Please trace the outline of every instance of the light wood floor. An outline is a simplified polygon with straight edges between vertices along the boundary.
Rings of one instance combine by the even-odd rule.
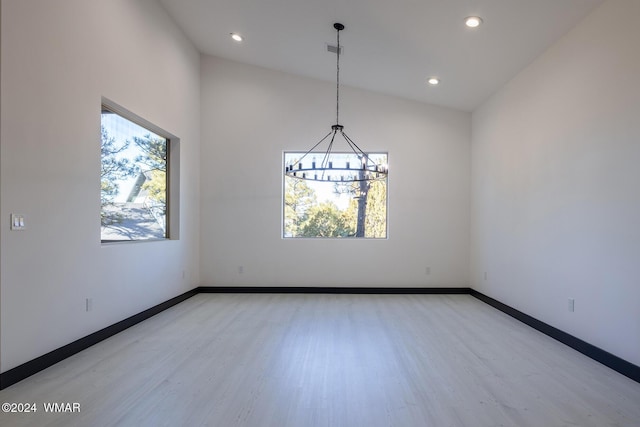
[[[467,295],[230,295],[200,294],[130,329],[0,392],[0,402],[36,402],[39,410],[34,414],[0,414],[0,426],[25,426],[289,426],[393,426],[478,427],[489,426],[544,427],[567,426],[640,426],[640,385]],[[80,402],[81,413],[55,414],[43,412],[43,402]]]

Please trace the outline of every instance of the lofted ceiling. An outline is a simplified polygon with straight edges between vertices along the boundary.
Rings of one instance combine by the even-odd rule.
[[[342,23],[347,27],[340,34],[345,55],[341,56],[341,84],[466,111],[472,111],[578,23],[603,0],[260,0],[159,0],[200,52],[249,64],[328,81],[335,81],[335,54],[327,52],[327,45],[335,45],[334,21]],[[480,16],[484,22],[476,29],[466,28],[464,18],[471,15]],[[425,83],[429,76],[436,76],[442,81],[436,87]],[[244,38],[243,43],[233,42],[229,33],[240,33]]]

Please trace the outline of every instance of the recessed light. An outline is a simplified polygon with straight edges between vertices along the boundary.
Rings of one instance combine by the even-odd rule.
[[[235,33],[231,33],[230,35],[233,40],[237,42],[241,42],[243,41],[243,37],[239,34]]]
[[[427,81],[430,85],[434,86],[439,84],[440,82],[439,78],[435,77],[429,77]]]
[[[464,19],[464,21],[466,26],[471,28],[475,28],[481,25],[483,22],[482,18],[481,18],[477,16],[470,16]]]

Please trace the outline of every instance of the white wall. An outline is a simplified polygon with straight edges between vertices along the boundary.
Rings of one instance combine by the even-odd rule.
[[[533,63],[473,114],[472,173],[472,287],[484,293],[640,366],[640,95],[639,2],[635,0],[610,0],[594,11],[590,16]],[[568,312],[567,300],[575,298],[575,312]]]
[[[470,125],[469,114],[344,87],[341,91],[341,121],[348,135],[368,151],[388,151],[390,167],[389,185],[388,240],[297,240],[281,238],[282,204],[282,154],[284,150],[306,150],[328,132],[335,121],[335,84],[295,76],[211,57],[201,58],[202,103],[201,236],[202,285],[312,286],[468,286]],[[431,267],[431,275],[426,275],[426,267]],[[238,266],[245,267],[241,275]]]
[[[2,0],[1,199],[1,370],[7,370],[195,287],[199,282],[198,250],[199,136],[199,54],[154,0]],[[181,138],[181,240],[100,246],[100,108],[102,95]],[[9,213],[25,214],[27,231],[9,231]],[[85,312],[86,297],[93,298],[93,312]]]

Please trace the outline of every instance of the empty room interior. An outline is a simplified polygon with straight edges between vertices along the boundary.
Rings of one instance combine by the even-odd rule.
[[[636,0],[267,0],[0,0],[0,426],[581,426],[640,426],[640,1]]]

